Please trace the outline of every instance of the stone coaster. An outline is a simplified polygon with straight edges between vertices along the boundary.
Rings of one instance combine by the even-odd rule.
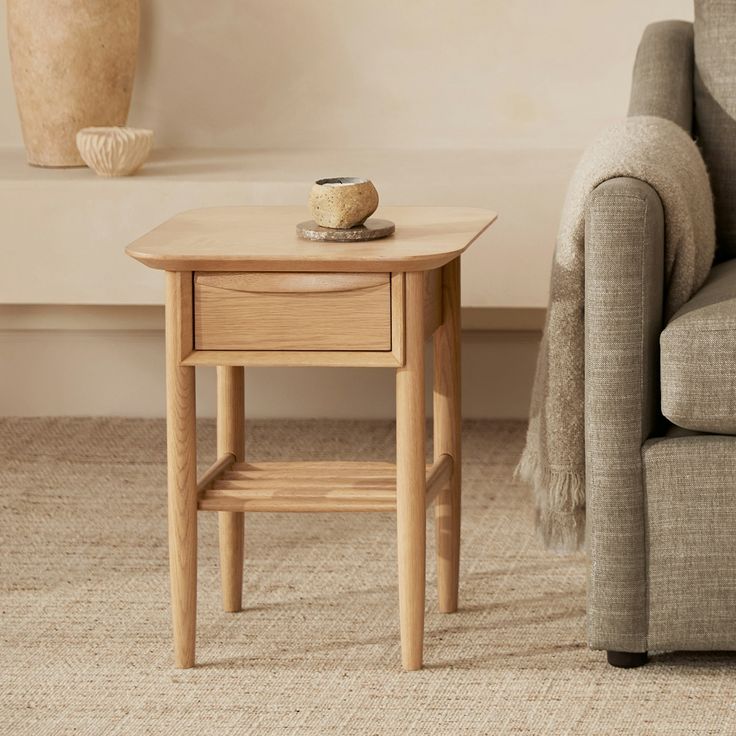
[[[312,220],[299,223],[296,228],[298,235],[302,238],[314,241],[349,242],[354,242],[374,240],[384,238],[394,233],[395,225],[392,221],[374,218],[368,218],[363,225],[347,229],[337,229],[322,227]]]

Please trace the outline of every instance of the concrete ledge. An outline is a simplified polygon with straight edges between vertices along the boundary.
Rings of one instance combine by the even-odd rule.
[[[471,307],[546,307],[550,266],[563,192],[580,151],[572,149],[524,149],[512,150],[246,150],[182,149],[157,151],[137,176],[102,180],[87,169],[40,169],[27,166],[21,149],[0,149],[0,231],[4,245],[0,284],[0,302],[10,304],[162,305],[164,277],[124,256],[125,245],[179,211],[202,206],[257,204],[305,204],[311,181],[326,173],[351,172],[374,179],[384,204],[479,206],[499,211],[499,219],[463,257],[463,305]]]

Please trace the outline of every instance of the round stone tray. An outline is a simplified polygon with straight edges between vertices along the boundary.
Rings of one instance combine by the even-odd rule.
[[[394,233],[396,224],[388,220],[370,218],[362,225],[347,229],[337,229],[321,227],[313,220],[302,222],[297,225],[297,234],[302,238],[314,241],[349,242],[369,241],[384,238]]]

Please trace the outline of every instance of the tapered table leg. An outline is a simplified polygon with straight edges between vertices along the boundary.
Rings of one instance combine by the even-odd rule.
[[[172,611],[175,665],[180,668],[193,667],[195,658],[197,563],[197,513],[195,371],[193,367],[181,365],[182,351],[182,335],[187,329],[187,320],[191,321],[191,274],[167,273],[166,313],[167,460],[168,464],[168,522]]]
[[[234,455],[236,462],[244,462],[245,449],[244,384],[244,368],[239,366],[217,366],[217,454],[218,458],[227,453]],[[244,512],[218,512],[219,530],[219,544],[223,609],[228,612],[239,612],[242,607],[243,568],[244,550]]]
[[[424,363],[423,305],[424,277],[422,272],[406,273],[405,306],[405,365],[397,370],[396,383],[397,482],[398,571],[402,662],[405,670],[416,670],[422,668],[425,592],[425,555],[426,513]]]
[[[436,500],[435,511],[438,590],[440,611],[449,613],[457,610],[458,596],[461,525],[461,385],[460,370],[461,366],[460,281],[460,257],[443,267],[442,274],[442,299],[443,321],[434,336],[434,382],[433,403],[434,425],[434,455],[436,460],[441,454],[449,454],[453,459],[453,471],[448,487],[440,493]]]

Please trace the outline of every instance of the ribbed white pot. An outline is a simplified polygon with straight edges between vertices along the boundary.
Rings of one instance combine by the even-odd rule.
[[[154,134],[151,130],[122,127],[93,127],[80,130],[77,134],[77,147],[84,162],[100,176],[126,176],[135,172],[147,160],[152,144]]]

